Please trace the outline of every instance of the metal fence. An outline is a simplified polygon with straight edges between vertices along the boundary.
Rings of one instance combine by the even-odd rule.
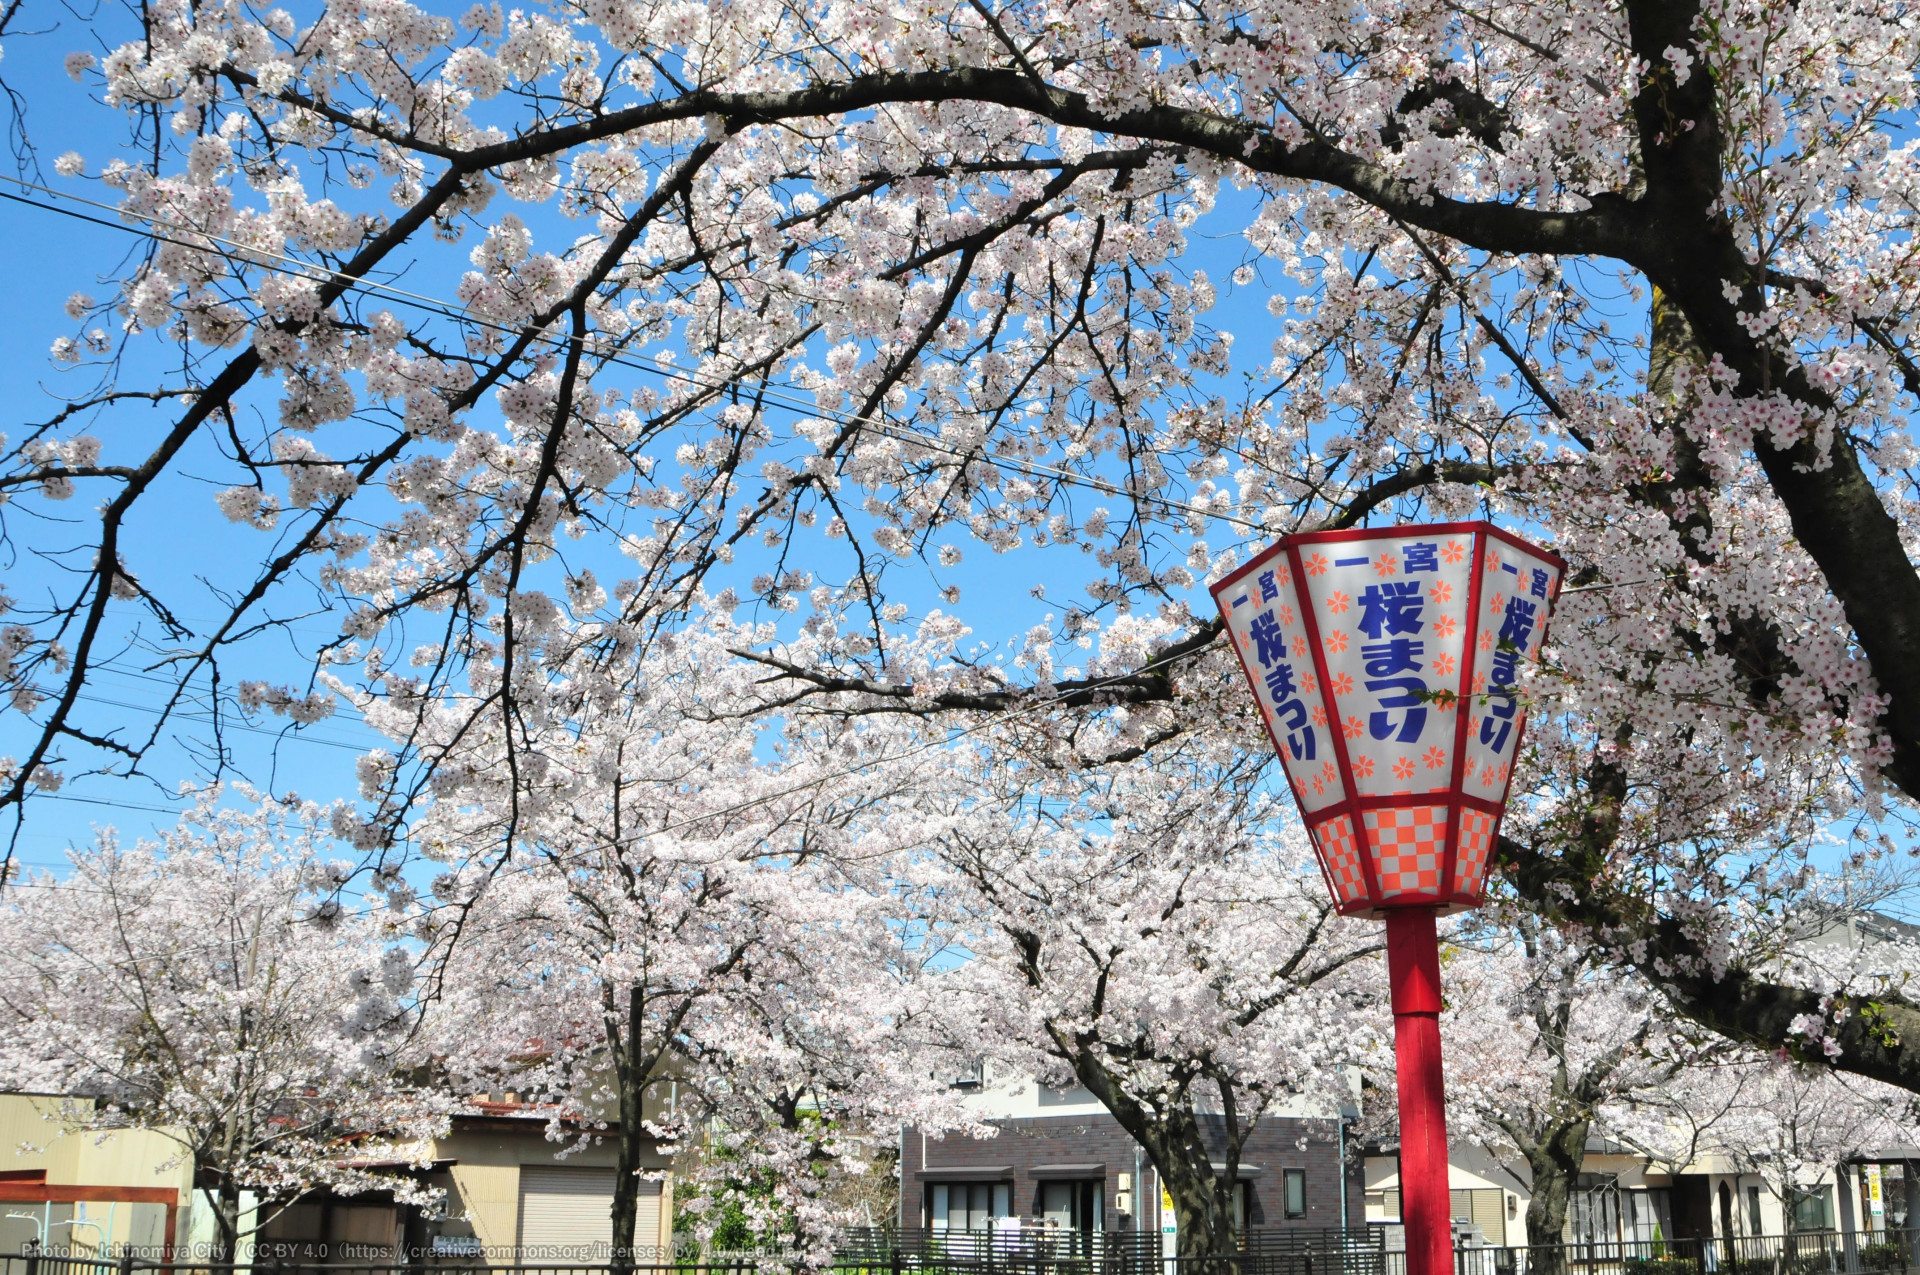
[[[1920,1271],[1920,1231],[1839,1232],[1818,1231],[1768,1236],[1560,1244],[1523,1247],[1460,1247],[1455,1249],[1455,1275],[1877,1275]],[[1386,1275],[1405,1275],[1405,1253],[1389,1252]]]
[[[1252,1228],[1239,1239],[1239,1255],[1225,1258],[1181,1258],[1165,1256],[1158,1231],[1079,1231],[1011,1225],[972,1231],[878,1228],[848,1230],[836,1252],[836,1265],[844,1275],[898,1273],[902,1275],[1217,1275],[1386,1275],[1386,1254],[1380,1233],[1299,1228]]]
[[[808,1266],[827,1275],[1406,1275],[1405,1252],[1386,1248],[1382,1228],[1330,1231],[1254,1227],[1242,1237],[1233,1256],[1180,1258],[1166,1255],[1156,1232],[1087,1232],[1025,1227],[977,1231],[849,1230],[827,1266],[765,1254],[716,1254],[632,1265],[633,1275],[758,1275]],[[1511,1247],[1465,1245],[1455,1248],[1455,1275],[1920,1275],[1920,1231],[1820,1232],[1724,1239],[1682,1239]],[[517,1264],[426,1255],[413,1262],[351,1263],[271,1262],[232,1263],[32,1253],[0,1257],[0,1275],[613,1275],[609,1264]]]
[[[180,1259],[150,1260],[128,1256],[93,1257],[48,1253],[0,1256],[0,1275],[610,1275],[613,1269],[609,1264],[503,1263],[428,1257],[410,1263],[288,1262],[261,1260],[237,1264]],[[626,1269],[637,1275],[759,1275],[764,1264],[750,1260],[689,1260],[667,1263],[637,1263]]]

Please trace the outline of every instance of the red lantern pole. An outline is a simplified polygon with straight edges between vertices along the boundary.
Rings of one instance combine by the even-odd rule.
[[[1400,1139],[1400,1180],[1408,1275],[1450,1275],[1452,1264],[1451,1214],[1438,1015],[1441,1007],[1435,908],[1405,907],[1388,911],[1386,919],[1388,969],[1394,1020]]]

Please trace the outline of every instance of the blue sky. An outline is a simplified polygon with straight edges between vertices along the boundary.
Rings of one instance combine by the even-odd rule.
[[[12,424],[43,419],[96,371],[61,367],[47,356],[53,338],[76,331],[60,308],[73,291],[111,295],[104,284],[142,244],[137,235],[12,201],[0,202],[0,235],[30,249],[0,254],[0,284],[12,300],[12,338],[0,351],[0,375],[10,390]],[[221,569],[261,558],[272,538],[223,520],[211,499],[227,482],[217,455],[209,447],[186,461],[144,501],[129,531],[127,562],[134,575],[169,601],[189,627],[200,629],[217,611],[208,580],[225,580]],[[956,529],[950,539],[967,551],[959,567],[897,567],[890,582],[917,615],[937,607],[965,615],[980,641],[1016,636],[1079,594],[1092,562],[1022,551],[1003,561]],[[109,821],[130,837],[170,823],[171,792],[210,773],[201,716],[188,711],[145,765],[151,780],[79,777],[54,797],[35,801],[20,841],[20,856],[31,866],[56,866],[63,847]],[[94,173],[118,151],[122,120],[64,74],[60,61],[70,49],[102,46],[68,19],[66,30],[7,42],[4,66],[9,83],[31,103],[27,124],[41,162],[37,179],[59,191],[111,203],[114,194],[92,181],[55,177],[51,159],[73,149]],[[235,773],[273,790],[323,798],[353,793],[353,758],[376,740],[349,712],[312,727],[290,732],[280,718],[231,723],[224,742]],[[1238,335],[1239,362],[1259,362],[1272,338],[1264,287],[1233,290],[1227,277],[1246,254],[1240,218],[1222,210],[1195,227],[1184,269],[1205,268],[1221,290],[1222,302],[1208,320]],[[289,623],[229,654],[223,674],[227,688],[243,677],[305,684],[310,667],[304,652],[338,633],[316,592],[286,590],[272,612]],[[170,646],[148,618],[137,637],[154,648],[104,671],[81,704],[93,725],[116,725],[131,735],[152,723],[167,684],[154,666]],[[22,504],[10,507],[11,557],[0,561],[10,592],[23,607],[62,577],[61,562],[34,555],[34,548],[79,532],[105,488],[83,486],[73,501],[39,508],[78,520],[72,529],[36,525]],[[171,418],[172,406],[121,405],[99,419],[107,450],[141,448]],[[470,244],[452,250],[433,244],[401,274],[400,287],[434,297],[451,296]],[[122,387],[177,383],[166,343],[150,339],[133,342],[117,378]],[[514,205],[550,248],[584,229],[546,210]],[[827,542],[816,536],[803,540],[798,562],[828,579],[845,578],[846,565],[817,559]],[[569,547],[610,581],[623,562],[604,544]],[[24,752],[23,721],[0,713],[0,754]],[[740,585],[768,564],[750,552],[731,571]],[[0,190],[43,204],[61,202],[39,192],[1,185]],[[958,607],[943,604],[937,591],[951,584],[963,590]],[[245,410],[271,410],[270,400],[255,392]],[[1204,615],[1211,604],[1197,588],[1192,603]],[[777,423],[790,424],[799,413],[776,409]],[[1084,492],[1087,504],[1118,504]],[[489,401],[477,410],[483,421],[495,411]],[[1247,202],[1229,190],[1222,205]],[[207,683],[196,682],[204,706]],[[67,203],[91,217],[102,213]]]

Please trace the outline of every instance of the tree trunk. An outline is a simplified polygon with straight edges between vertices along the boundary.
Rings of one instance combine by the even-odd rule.
[[[1239,1251],[1232,1223],[1231,1185],[1224,1190],[1209,1161],[1204,1159],[1197,1166],[1186,1157],[1158,1155],[1149,1146],[1148,1151],[1163,1185],[1173,1203],[1177,1229],[1176,1254],[1182,1258],[1229,1256]]]
[[[1590,1118],[1553,1120],[1539,1140],[1524,1150],[1533,1181],[1526,1216],[1530,1275],[1561,1275],[1565,1268],[1565,1252],[1560,1247],[1571,1194],[1583,1162]]]
[[[1173,1205],[1177,1229],[1176,1253],[1181,1258],[1237,1256],[1240,1246],[1233,1219],[1233,1195],[1236,1187],[1241,1136],[1234,1119],[1223,1119],[1226,1146],[1220,1151],[1225,1166],[1217,1172],[1199,1120],[1188,1104],[1150,1111],[1132,1098],[1092,1055],[1079,1051],[1072,1059],[1076,1074],[1134,1141],[1145,1151]]]
[[[212,1206],[215,1226],[212,1247],[207,1260],[209,1265],[229,1264],[237,1260],[241,1192],[237,1183],[230,1174],[217,1173],[208,1175],[211,1179],[211,1185],[203,1185],[199,1190]]]
[[[642,1126],[642,1102],[649,1069],[642,1063],[640,1039],[644,1008],[644,991],[637,983],[628,989],[628,1026],[619,1044],[616,1072],[619,1108],[614,1191],[611,1207],[613,1275],[629,1275],[637,1261],[635,1241],[643,1137]],[[649,1246],[657,1242],[657,1236],[650,1236],[645,1239]]]

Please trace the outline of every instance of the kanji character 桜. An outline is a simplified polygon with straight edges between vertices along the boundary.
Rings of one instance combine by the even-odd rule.
[[[1516,596],[1507,600],[1502,624],[1499,634],[1499,641],[1504,645],[1509,644],[1522,652],[1526,649],[1534,626],[1538,608],[1536,603]]]
[[[1248,631],[1256,646],[1256,656],[1263,667],[1269,667],[1275,659],[1284,657],[1286,653],[1286,643],[1280,626],[1270,609],[1254,617]]]
[[[1369,637],[1378,639],[1387,634],[1418,634],[1423,627],[1421,616],[1424,605],[1419,582],[1403,581],[1369,585],[1361,595],[1362,616],[1357,627]]]

